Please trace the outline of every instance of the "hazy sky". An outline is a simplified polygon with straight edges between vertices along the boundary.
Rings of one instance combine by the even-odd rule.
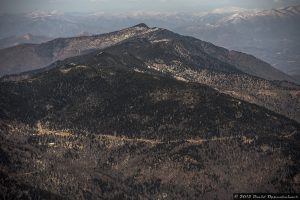
[[[171,12],[182,12],[210,10],[217,8],[232,7],[266,9],[275,8],[292,5],[300,4],[300,0],[0,0],[1,3],[0,8],[0,12],[11,13],[28,12],[36,10],[46,10],[44,11],[57,10],[63,12],[93,12],[98,11],[120,13],[135,11],[148,11]]]

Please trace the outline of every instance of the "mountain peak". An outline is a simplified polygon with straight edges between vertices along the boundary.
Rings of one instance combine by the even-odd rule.
[[[23,38],[26,40],[30,40],[33,36],[32,34],[28,33],[24,35],[23,34]]]
[[[139,24],[138,24],[132,27],[145,28],[149,28],[145,23],[141,23]]]

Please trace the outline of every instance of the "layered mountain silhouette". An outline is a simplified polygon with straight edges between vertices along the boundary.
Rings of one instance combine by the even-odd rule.
[[[2,27],[0,31],[0,38],[6,38],[15,35],[23,35],[30,33],[33,35],[44,35],[51,38],[77,36],[87,32],[93,34],[104,33],[128,27],[143,21],[152,26],[163,27],[178,33],[195,37],[202,40],[211,42],[216,45],[224,47],[228,49],[244,52],[255,56],[269,63],[276,68],[290,75],[295,76],[299,75],[299,39],[300,31],[299,22],[300,18],[299,5],[292,6],[268,10],[246,9],[235,7],[231,7],[221,8],[207,12],[189,13],[140,12],[136,13],[125,13],[121,15],[116,15],[112,13],[87,13],[83,15],[82,13],[62,13],[55,11],[46,12],[37,10],[31,13],[21,14],[1,14],[0,25]]]
[[[20,44],[24,44],[28,43],[33,44],[38,44],[52,40],[53,39],[45,36],[37,36],[30,34],[23,34],[25,35],[17,36],[12,36],[0,39],[0,48],[6,48],[19,45]]]
[[[291,75],[299,75],[299,41],[300,27],[298,22],[300,19],[300,6],[298,5],[269,10],[239,10],[239,9],[227,12],[221,10],[201,16],[196,22],[183,24],[176,28],[171,29],[185,35],[190,35],[204,40],[212,42],[217,45],[251,54],[271,64],[282,71]]]
[[[133,27],[103,35],[78,37],[74,38],[58,39],[39,45],[25,45],[7,49],[0,51],[3,54],[0,66],[8,70],[19,66],[23,69],[27,69],[26,66],[35,69],[60,59],[82,54],[86,54],[97,49],[102,49],[117,55],[125,53],[130,53],[142,61],[152,69],[189,81],[202,83],[213,87],[232,96],[260,105],[291,118],[299,121],[299,94],[299,86],[292,83],[275,81],[268,80],[288,80],[293,81],[292,78],[277,70],[266,63],[246,54],[228,50],[213,45],[213,44],[198,40],[194,38],[179,35],[165,29],[155,28],[150,28],[144,24],[139,24]],[[7,79],[14,79],[13,75]]]
[[[59,39],[40,45],[34,45],[29,48],[42,48],[38,52],[44,55],[54,55],[48,52],[59,52],[53,60],[62,59],[44,68],[17,75],[2,77],[0,84],[0,126],[1,132],[0,149],[1,197],[28,198],[35,198],[99,199],[230,199],[233,192],[299,192],[300,125],[290,118],[295,118],[300,109],[288,110],[283,106],[298,106],[299,86],[288,81],[269,81],[242,70],[245,63],[236,58],[230,51],[193,38],[181,36],[164,29],[150,28],[143,24],[135,26],[121,31],[94,37],[94,41],[89,43],[91,37],[83,37],[67,39]],[[8,181],[17,187],[8,187],[4,184]],[[76,46],[81,49],[80,55],[76,55]],[[47,45],[47,54],[41,50]],[[274,111],[264,108],[270,106]],[[288,93],[290,98],[283,99]],[[237,53],[242,56],[248,55]]]
[[[211,56],[229,64],[233,64],[242,71],[260,77],[270,80],[280,80],[295,81],[291,77],[277,70],[268,64],[252,56],[233,51],[229,51],[223,48],[217,47],[209,43],[190,37],[185,37],[175,34],[164,29],[156,28],[150,28],[144,24],[140,24],[133,27],[106,34],[91,36],[86,36],[71,38],[61,38],[39,45],[22,45],[2,50],[0,50],[1,59],[1,63],[0,67],[1,71],[1,75],[16,73],[44,67],[55,61],[82,54],[92,50],[105,48],[127,40],[131,38],[136,38],[138,37],[150,39],[153,41],[158,40],[163,36],[165,40],[172,39],[182,40],[186,43],[193,44],[190,48],[196,49],[198,52],[209,53]]]

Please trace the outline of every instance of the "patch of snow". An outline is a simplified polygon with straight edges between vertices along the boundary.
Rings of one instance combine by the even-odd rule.
[[[219,8],[215,9],[210,13],[221,14],[232,13],[237,12],[235,13],[240,12],[252,12],[257,10],[253,10],[237,7],[225,7],[223,8]]]
[[[156,40],[150,41],[153,43],[165,42],[169,42],[171,40],[169,39],[159,39],[161,40]]]
[[[72,68],[67,68],[69,69],[60,69],[60,72],[64,74],[66,74],[70,72]]]
[[[181,81],[188,82],[188,80],[182,77],[176,76],[174,76],[176,80]]]
[[[134,68],[134,71],[140,73],[145,73],[145,72],[140,70],[136,68]]]
[[[46,107],[47,110],[49,110],[53,108],[53,105],[47,104]]]
[[[27,16],[33,18],[33,19],[38,18],[48,17],[57,16],[61,16],[64,14],[61,12],[56,10],[50,11],[45,11],[37,10],[32,12],[28,14],[27,15]]]
[[[142,31],[148,28],[142,27],[134,27],[134,30],[138,31]]]
[[[24,39],[29,40],[31,39],[31,35],[29,34],[27,34],[23,36]]]
[[[80,65],[76,66],[76,68],[87,68],[88,66],[83,65]]]

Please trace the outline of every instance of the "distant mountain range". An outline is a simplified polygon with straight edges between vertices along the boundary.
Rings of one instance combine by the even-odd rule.
[[[236,11],[232,13],[226,14],[219,13],[214,15],[210,14],[201,17],[199,21],[178,27],[175,29],[185,34],[194,36],[201,39],[212,42],[217,45],[251,54],[271,64],[278,69],[292,75],[300,74],[300,70],[299,66],[300,60],[300,40],[298,36],[300,33],[300,26],[298,22],[300,21],[300,6],[296,6],[279,9],[260,11]]]
[[[19,45],[20,44],[27,44],[25,43],[32,44],[38,44],[52,40],[53,39],[45,36],[37,36],[30,34],[24,34],[26,35],[17,36],[13,36],[1,39],[0,40],[0,49],[5,48],[6,48]]]
[[[16,15],[2,14],[0,20],[0,37],[10,37],[13,35],[23,35],[29,33],[36,35],[42,35],[53,38],[104,33],[130,26],[143,21],[151,26],[164,27],[181,34],[193,36],[197,38],[226,48],[251,54],[269,63],[278,69],[297,78],[300,73],[299,65],[300,61],[299,39],[300,29],[299,21],[300,17],[299,12],[299,6],[292,6],[290,7],[263,11],[257,10],[250,10],[235,8],[217,9],[211,12],[191,13],[170,13],[148,12],[137,12],[125,14],[114,15],[101,12],[97,13],[81,14],[76,13],[70,14],[60,13],[56,11],[48,12],[37,11],[22,15]]]

